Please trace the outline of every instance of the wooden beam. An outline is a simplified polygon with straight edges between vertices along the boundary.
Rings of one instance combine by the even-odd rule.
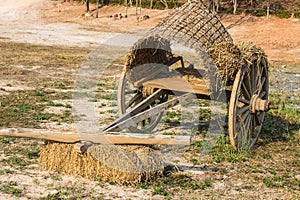
[[[88,141],[94,144],[157,144],[180,145],[190,145],[190,136],[183,136],[161,135],[148,134],[134,133],[126,133],[108,132],[102,133],[104,132],[94,133],[81,133],[67,132],[57,131],[38,129],[19,129],[12,128],[8,129],[0,129],[0,136],[6,136],[21,137],[41,139],[60,142],[67,143],[74,143],[82,141]]]
[[[209,89],[206,84],[204,80],[200,79],[196,79],[191,81],[187,81],[186,79],[182,78],[160,78],[158,79],[151,80],[143,83],[143,86],[156,88],[169,90],[174,91],[187,92],[197,94],[205,95],[209,95],[210,93]]]

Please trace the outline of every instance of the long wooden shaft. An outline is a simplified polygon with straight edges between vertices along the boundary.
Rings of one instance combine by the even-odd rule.
[[[12,128],[8,129],[0,129],[0,136],[8,136],[21,137],[41,139],[60,142],[67,143],[74,143],[82,141],[87,141],[91,142],[95,144],[157,144],[180,145],[190,145],[190,136],[183,136],[161,135],[146,134],[136,133],[113,133],[115,132],[95,133],[91,134],[87,133],[81,133],[67,132],[55,131],[39,129],[17,129]]]

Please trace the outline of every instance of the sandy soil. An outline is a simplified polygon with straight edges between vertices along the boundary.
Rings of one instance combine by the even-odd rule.
[[[270,62],[274,65],[295,64],[299,64],[300,60],[300,23],[299,19],[281,19],[273,17],[268,18],[264,17],[259,18],[255,17],[243,16],[225,16],[221,19],[225,26],[231,27],[229,31],[233,38],[235,42],[242,41],[252,41],[256,43],[263,48],[269,57]],[[235,27],[234,22],[239,22]]]

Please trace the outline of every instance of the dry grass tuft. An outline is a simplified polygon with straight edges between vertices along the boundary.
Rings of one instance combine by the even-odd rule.
[[[49,143],[43,147],[40,154],[40,165],[47,170],[62,171],[68,174],[74,174],[91,179],[98,179],[113,182],[124,185],[129,185],[152,180],[162,174],[164,167],[162,158],[159,153],[145,146],[128,146],[106,145],[94,145],[88,149],[87,153],[81,154],[76,151],[73,144],[53,143]]]

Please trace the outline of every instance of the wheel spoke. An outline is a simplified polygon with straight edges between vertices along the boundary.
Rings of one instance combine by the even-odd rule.
[[[249,100],[251,99],[251,96],[249,90],[243,81],[242,86],[243,90],[245,93],[246,98]]]
[[[255,116],[253,115],[251,115],[251,121],[250,132],[249,136],[252,136],[249,138],[252,138],[253,134],[255,138]]]
[[[139,93],[138,93],[132,97],[129,101],[127,105],[126,103],[126,108],[128,108],[132,106],[136,101],[142,97],[143,96]]]
[[[246,122],[240,124],[241,126],[239,131],[238,144],[239,147],[243,147],[245,142],[247,141],[248,135],[249,126],[251,121],[251,116],[249,115],[247,115],[246,119],[242,122]],[[236,134],[238,134],[237,132]]]
[[[251,85],[252,83],[251,87],[252,91],[250,92],[252,92],[252,96],[256,91],[256,85],[257,87],[256,83],[256,79],[254,69],[251,70],[250,68],[251,72],[250,70],[251,76]]]
[[[249,115],[251,113],[249,111],[243,114],[245,115],[242,115],[242,119],[244,122]]]
[[[249,111],[249,106],[247,105],[243,107],[237,111],[237,114],[240,115],[247,111],[248,109]]]
[[[266,95],[266,91],[264,91],[260,93],[259,98],[262,98]]]
[[[248,70],[248,72],[245,76],[245,78],[248,80],[243,83],[245,83],[245,87],[248,92],[249,96],[249,101],[252,95],[252,91],[254,91],[252,89],[250,75]]]
[[[260,94],[262,90],[266,80],[266,77],[262,77],[261,82],[259,84],[258,94]]]
[[[266,81],[266,77],[262,77],[261,86],[262,88],[263,86],[264,85]]]
[[[125,91],[125,95],[131,94],[135,94],[139,91],[135,89],[136,90],[127,90]]]
[[[240,128],[242,131],[243,133],[246,129],[247,131],[247,127],[249,123],[250,119],[250,115],[246,115],[245,119],[240,122]]]
[[[260,114],[255,114],[255,118],[257,123],[257,125],[262,125],[264,116],[265,113],[263,112],[258,113]]]
[[[255,115],[255,120],[259,126],[261,123],[261,121],[257,113]]]
[[[252,119],[251,121],[252,115],[250,115],[247,117],[247,121],[245,127],[245,129],[248,133],[250,126],[251,123]]]
[[[250,104],[250,101],[246,99],[240,98],[239,96],[238,101],[248,105]]]

